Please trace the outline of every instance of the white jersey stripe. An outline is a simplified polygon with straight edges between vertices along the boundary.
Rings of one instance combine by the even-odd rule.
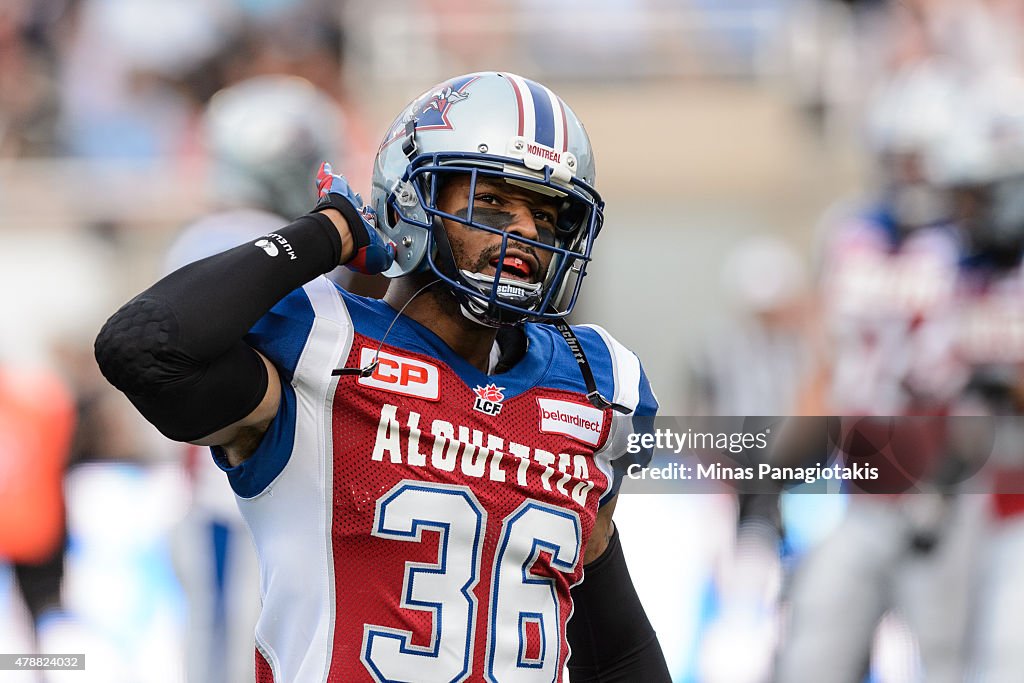
[[[599,334],[610,354],[614,380],[614,387],[612,401],[635,411],[639,401],[639,388],[641,376],[639,359],[600,326],[590,324],[581,326],[592,329]],[[629,435],[633,432],[632,415],[625,415],[612,410],[610,433],[603,448],[594,453],[594,461],[609,480],[609,489],[602,496],[600,501],[602,505],[608,500],[614,480],[612,461],[626,453]]]
[[[296,427],[291,456],[282,472],[262,493],[251,499],[239,499],[239,505],[248,521],[261,553],[261,592],[265,603],[256,630],[256,641],[273,669],[275,680],[323,682],[327,680],[333,641],[335,598],[332,535],[333,456],[330,438],[333,401],[338,379],[322,372],[324,367],[337,367],[347,359],[354,335],[351,321],[335,285],[322,276],[303,287],[316,316],[292,379],[296,400]],[[299,634],[284,627],[298,622],[309,626]],[[298,619],[285,622],[276,618],[278,612],[294,614]],[[268,564],[262,557],[275,558]]]
[[[611,357],[614,376],[614,388],[613,401],[634,411],[640,400],[641,365],[637,356],[611,336],[607,331],[598,325],[589,324],[582,326],[592,329],[600,335],[606,346]]]

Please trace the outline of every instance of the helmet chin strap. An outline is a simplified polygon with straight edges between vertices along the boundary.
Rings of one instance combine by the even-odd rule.
[[[530,283],[508,278],[499,278],[497,284],[497,295],[503,302],[529,309],[537,306],[540,301],[540,283]],[[515,325],[525,319],[522,314],[506,310],[489,302],[485,304],[474,297],[468,295],[462,303],[463,314],[467,314],[466,309],[470,311],[469,315],[478,320],[485,319],[493,321],[495,326]],[[463,282],[478,290],[483,297],[489,297],[494,286],[494,276],[463,270],[459,270]]]

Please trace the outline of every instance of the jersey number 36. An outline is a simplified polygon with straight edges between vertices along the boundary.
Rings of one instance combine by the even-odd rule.
[[[372,535],[382,538],[419,543],[423,530],[438,531],[439,543],[437,563],[407,562],[401,594],[401,608],[432,612],[432,632],[429,645],[413,645],[411,631],[370,624],[365,625],[360,659],[377,681],[455,682],[465,680],[472,672],[478,602],[473,591],[480,579],[484,534],[488,520],[485,510],[469,487],[403,480],[377,501]],[[494,559],[488,609],[488,631],[484,677],[493,683],[555,681],[560,649],[560,607],[553,579],[530,573],[541,552],[549,553],[552,569],[571,574],[580,560],[581,526],[576,512],[528,499],[503,520]],[[539,647],[527,647],[527,631],[539,634]]]

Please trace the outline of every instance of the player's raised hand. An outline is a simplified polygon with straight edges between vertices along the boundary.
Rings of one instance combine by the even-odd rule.
[[[316,183],[319,199],[313,211],[321,211],[328,208],[334,208],[343,215],[348,225],[353,243],[353,256],[344,265],[354,271],[366,274],[380,273],[388,269],[394,261],[396,252],[394,243],[379,232],[376,226],[376,214],[372,208],[364,205],[359,194],[354,191],[344,177],[334,173],[329,162],[322,162],[316,177]]]

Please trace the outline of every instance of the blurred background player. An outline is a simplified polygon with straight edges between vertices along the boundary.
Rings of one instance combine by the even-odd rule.
[[[745,416],[790,414],[796,406],[811,367],[808,329],[811,299],[810,283],[803,257],[791,244],[775,236],[758,234],[740,241],[724,258],[721,268],[721,283],[725,296],[723,309],[707,333],[707,337],[689,362],[688,415],[724,415]]]
[[[829,383],[821,400],[837,414],[911,414],[933,410],[947,399],[962,378],[949,369],[949,332],[942,327],[951,308],[960,246],[952,222],[954,217],[950,190],[936,181],[934,168],[937,152],[951,140],[956,123],[951,109],[956,86],[953,74],[940,63],[923,63],[896,74],[875,93],[867,113],[867,137],[875,154],[876,186],[869,200],[836,206],[821,224],[819,273],[822,289],[820,316],[827,339]]]
[[[71,392],[64,381],[52,371],[40,369],[30,370],[0,362],[0,498],[5,502],[0,507],[0,562],[7,564],[13,572],[15,585],[29,616],[32,651],[39,652],[38,626],[44,618],[63,612],[62,589],[67,538],[63,489],[65,472],[69,462],[75,422],[74,404]]]
[[[884,416],[944,415],[950,411],[967,378],[955,350],[955,290],[961,249],[951,188],[938,172],[939,157],[955,138],[957,73],[940,60],[925,60],[893,73],[872,98],[867,114],[868,133],[877,157],[878,190],[867,206],[835,209],[822,226],[820,264],[825,361],[820,382],[809,387],[822,414],[881,416],[880,421],[844,421],[837,443],[843,452],[818,452],[817,460],[866,457],[881,470],[879,480],[850,487],[848,506],[840,524],[799,562],[789,592],[790,611],[778,663],[779,683],[817,680],[858,681],[870,673],[876,637],[902,651],[907,671],[916,670],[915,649],[926,681],[963,681],[966,654],[971,546],[979,528],[976,507],[951,495],[951,483],[940,482],[946,458],[937,424],[920,418],[892,419]],[[869,454],[860,440],[885,434]]]
[[[800,393],[814,367],[809,331],[812,297],[805,259],[792,245],[774,235],[757,235],[740,241],[723,259],[720,277],[726,303],[690,361],[688,398],[693,402],[686,412],[692,416],[783,416],[799,410]],[[713,604],[705,618],[706,637],[692,675],[707,683],[757,683],[769,675],[777,637],[778,602],[783,568],[779,558],[782,539],[779,487],[736,491],[730,500],[736,532],[734,543],[726,543],[714,558],[713,571],[708,580],[706,598]],[[766,417],[756,426],[751,419],[743,421],[745,430],[756,432],[778,419]],[[756,466],[762,456],[754,449],[733,458]],[[686,561],[693,564],[698,554],[691,552]],[[734,656],[738,648],[747,653],[742,659]]]
[[[961,111],[956,140],[946,149],[944,173],[953,189],[959,227],[964,245],[957,290],[956,341],[959,359],[965,366],[969,378],[956,407],[961,414],[990,416],[991,440],[975,437],[971,446],[989,459],[986,482],[993,492],[986,505],[990,528],[980,554],[972,644],[974,648],[969,680],[988,682],[1014,680],[1024,663],[1014,620],[1024,606],[1024,588],[1018,570],[1024,560],[1024,453],[1020,417],[1024,412],[1024,217],[1024,79],[1021,74],[998,72],[975,84]]]
[[[309,180],[324,158],[347,159],[347,130],[343,113],[329,96],[299,76],[269,75],[243,80],[214,94],[202,120],[209,175],[208,189],[213,210],[184,228],[170,247],[164,262],[165,273],[274,231],[308,210],[317,196]],[[187,677],[189,683],[230,683],[254,680],[254,632],[260,609],[259,567],[250,534],[222,471],[215,465],[206,448],[179,444],[191,491],[191,506],[175,533],[175,567],[188,600]]]

